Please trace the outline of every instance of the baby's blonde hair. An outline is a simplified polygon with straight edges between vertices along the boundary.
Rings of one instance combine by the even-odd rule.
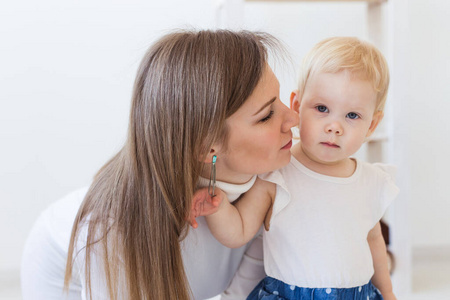
[[[345,70],[349,71],[354,75],[362,79],[370,81],[374,89],[377,93],[377,103],[375,112],[384,110],[389,83],[389,72],[387,63],[382,53],[376,47],[369,43],[354,37],[332,37],[323,40],[314,46],[304,59],[300,73],[299,88],[299,96],[302,97],[308,80],[317,73],[336,73]]]

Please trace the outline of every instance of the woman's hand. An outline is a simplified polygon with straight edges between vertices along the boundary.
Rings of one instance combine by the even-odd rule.
[[[203,188],[196,191],[193,196],[191,209],[188,221],[193,228],[197,228],[198,224],[196,221],[196,217],[210,215],[218,211],[220,204],[227,197],[223,191],[216,187],[215,190],[216,194],[212,198],[208,191],[208,188]]]

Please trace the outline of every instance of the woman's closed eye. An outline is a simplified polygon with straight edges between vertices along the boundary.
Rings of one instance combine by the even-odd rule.
[[[263,118],[258,122],[263,123],[264,123],[270,120],[274,113],[274,110],[270,110],[269,114]]]
[[[361,117],[357,114],[358,113],[353,112],[351,112],[347,114],[346,117],[350,119],[357,119]]]

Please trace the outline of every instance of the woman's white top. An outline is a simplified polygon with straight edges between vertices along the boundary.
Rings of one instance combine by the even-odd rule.
[[[22,262],[21,275],[22,295],[24,300],[85,299],[86,290],[83,266],[83,252],[77,259],[73,275],[73,280],[70,285],[68,294],[63,294],[63,286],[67,255],[73,222],[87,191],[87,187],[71,193],[48,207],[39,217],[33,227],[25,245]],[[215,296],[223,292],[229,285],[243,257],[246,247],[231,249],[222,245],[213,238],[203,217],[196,218],[200,226],[195,230],[190,230],[188,236],[182,243],[183,258],[188,279],[195,299],[204,299]],[[96,268],[96,257],[94,257],[92,275],[93,285],[93,299],[108,299],[107,291],[102,280],[102,273],[101,268]],[[216,184],[226,192],[230,200],[233,201],[250,188],[256,180],[256,175],[250,181],[242,185],[234,185],[220,182]],[[81,238],[80,243],[77,244],[79,248],[86,242]]]
[[[43,300],[47,299],[52,300],[61,299],[80,300],[82,288],[81,281],[81,275],[75,270],[68,294],[63,294],[64,277],[68,250],[73,223],[81,203],[87,191],[87,188],[83,188],[68,195],[51,205],[40,214],[31,231],[26,242],[22,258],[21,275],[21,280],[22,296],[24,300]]]
[[[262,179],[276,183],[277,189],[269,231],[264,231],[264,264],[267,275],[278,279],[288,284],[311,288],[349,288],[363,285],[369,282],[374,272],[372,258],[367,239],[368,233],[382,217],[386,209],[399,192],[394,182],[395,168],[384,164],[371,164],[357,160],[357,166],[353,175],[345,178],[327,176],[311,171],[292,156],[290,163],[282,169],[263,175]]]
[[[197,229],[192,229],[186,238],[182,243],[183,259],[188,279],[195,299],[206,299],[220,294],[227,289],[236,272],[247,248],[247,245],[240,248],[232,249],[224,246],[214,238],[208,227],[205,217],[197,217],[198,226],[199,225]],[[244,184],[240,185],[231,184],[217,181],[216,186],[223,190],[227,195],[230,202],[234,201],[243,193],[249,190],[253,185],[256,179],[256,174],[250,181]],[[209,179],[200,178],[199,185],[207,187],[209,183]],[[254,287],[248,287],[248,294]]]

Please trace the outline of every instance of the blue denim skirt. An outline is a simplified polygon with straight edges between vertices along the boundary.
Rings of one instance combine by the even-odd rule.
[[[303,288],[286,284],[284,282],[268,276],[260,282],[250,294],[247,299],[250,300],[260,299],[269,300],[292,299],[305,300],[362,300],[382,300],[383,298],[377,288],[375,288],[371,282],[359,287],[349,288]]]

